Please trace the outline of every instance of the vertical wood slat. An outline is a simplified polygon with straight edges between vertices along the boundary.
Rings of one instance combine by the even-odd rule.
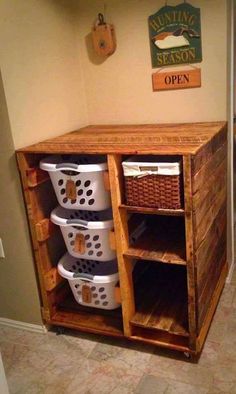
[[[195,283],[196,279],[194,243],[193,240],[193,222],[192,199],[192,179],[191,156],[189,155],[183,157],[183,165],[184,187],[185,213],[185,223],[186,245],[187,274],[188,298],[188,309],[189,331],[189,345],[191,350],[196,350],[197,323],[197,318],[196,301],[197,297],[196,292],[196,287]]]
[[[227,190],[226,186],[227,182],[227,143],[221,143],[221,145],[213,146],[213,140],[209,144],[209,151],[206,159],[199,166],[199,153],[193,159],[193,166],[198,168],[197,172],[193,172],[192,183],[193,181],[194,235],[194,239],[197,263],[196,268],[196,282],[198,298],[197,297],[196,307],[198,311],[198,322],[197,327],[199,333],[209,311],[217,284],[221,277],[226,262],[227,246],[227,236],[226,232],[227,224]],[[210,326],[210,319],[208,321]]]
[[[134,314],[135,309],[132,274],[132,269],[133,267],[132,260],[124,256],[124,254],[128,247],[128,235],[127,214],[126,210],[120,209],[119,208],[122,202],[122,179],[123,177],[121,164],[122,158],[120,155],[108,155],[108,165],[110,181],[112,202],[114,225],[116,238],[117,256],[119,269],[120,283],[122,306],[124,333],[127,336],[131,336],[131,330],[130,321]]]
[[[44,278],[44,274],[52,268],[52,264],[51,263],[47,245],[45,242],[38,242],[37,235],[36,224],[44,219],[43,213],[40,209],[37,199],[37,197],[35,189],[29,187],[27,174],[28,166],[26,155],[23,153],[17,152],[17,160],[20,172],[22,184],[24,192],[25,203],[28,215],[29,224],[30,228],[31,239],[33,247],[38,276],[40,288],[40,292],[44,311],[42,315],[44,316],[48,316],[52,314],[54,309],[53,305],[54,303],[54,297],[53,293],[48,294],[45,288]]]

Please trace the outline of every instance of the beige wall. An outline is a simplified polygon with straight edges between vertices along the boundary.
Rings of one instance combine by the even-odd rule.
[[[0,236],[3,242],[6,259],[0,259],[0,317],[32,323],[41,323],[40,308],[36,283],[32,256],[24,207],[18,174],[15,160],[13,139],[12,140],[7,108],[1,77],[0,74],[0,175]]]
[[[76,23],[71,1],[64,0],[0,0],[0,38],[1,68],[15,148],[18,148],[76,128],[87,123],[86,105],[84,96],[83,81],[81,77],[80,56],[76,34]]]
[[[85,100],[76,32],[75,15],[73,11],[72,2],[59,0],[0,0],[0,66],[2,73],[3,85],[1,79],[0,88],[0,216],[0,236],[3,240],[6,258],[0,261],[0,317],[34,323],[41,323],[40,306],[25,212],[14,155],[15,149],[70,130],[87,123],[86,105]]]
[[[222,120],[226,119],[226,63],[227,59],[226,46],[226,1],[218,0],[191,0],[191,4],[201,8],[203,61],[200,65],[202,72],[202,88],[185,90],[158,92],[152,92],[151,74],[152,74],[147,21],[148,16],[156,12],[165,2],[161,0],[111,0],[107,2],[107,20],[115,24],[117,37],[117,51],[103,63],[99,64],[99,59],[94,55],[89,44],[89,51],[84,43],[89,41],[87,37],[90,31],[92,23],[98,12],[103,12],[104,1],[100,0],[79,1],[78,24],[81,38],[83,42],[83,66],[88,106],[89,120],[91,124],[98,123],[141,123]],[[170,0],[169,5],[179,4],[179,0]]]

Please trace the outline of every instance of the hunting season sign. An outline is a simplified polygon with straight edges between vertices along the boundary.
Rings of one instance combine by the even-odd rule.
[[[202,61],[201,34],[200,10],[187,3],[182,3],[176,6],[164,6],[157,12],[148,18],[151,50],[152,64],[153,68],[169,66],[169,65],[197,63]]]

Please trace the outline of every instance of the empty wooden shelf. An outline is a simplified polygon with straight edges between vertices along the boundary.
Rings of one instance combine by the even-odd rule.
[[[185,235],[184,221],[183,218],[173,217],[159,218],[147,216],[147,222],[145,230],[137,239],[124,253],[126,256],[133,257],[137,259],[156,261],[175,264],[186,265]]]
[[[131,324],[145,328],[166,331],[172,334],[184,336],[189,336],[188,323],[188,317],[187,300],[188,296],[187,291],[186,268],[182,267],[175,267],[159,265],[154,263],[143,262],[137,264],[135,268],[142,264],[148,265],[148,266],[144,273],[135,282],[134,290],[135,294],[135,315],[131,320]]]
[[[226,258],[226,214],[227,128],[224,122],[147,125],[123,125],[90,126],[17,150],[17,157],[28,216],[37,273],[39,281],[42,305],[42,316],[45,323],[59,327],[68,327],[80,330],[119,337],[124,336],[131,340],[144,342],[189,353],[192,357],[200,354],[226,278],[228,268]],[[105,311],[80,306],[73,299],[67,281],[59,277],[56,268],[57,262],[65,251],[65,246],[59,231],[49,221],[50,213],[57,203],[49,177],[39,169],[39,161],[48,155],[59,154],[101,154],[107,157],[109,180],[114,220],[115,236],[113,243],[116,247],[120,279],[120,292],[122,307],[114,311]],[[130,155],[177,156],[181,158],[184,204],[181,210],[126,206],[122,161]],[[139,221],[145,219],[147,226],[136,237],[132,237],[132,222],[136,216]]]

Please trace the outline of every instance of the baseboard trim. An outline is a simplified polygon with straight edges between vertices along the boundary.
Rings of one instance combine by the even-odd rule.
[[[6,326],[18,329],[39,333],[47,333],[47,329],[44,325],[40,325],[32,324],[24,322],[12,320],[13,319],[1,318],[0,316],[0,326]]]
[[[228,275],[226,279],[226,283],[230,284],[231,282],[232,277],[235,267],[235,265],[233,261],[229,268]]]

